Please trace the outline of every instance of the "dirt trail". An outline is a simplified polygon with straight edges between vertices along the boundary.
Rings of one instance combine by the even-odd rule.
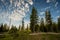
[[[60,33],[55,33],[51,32],[43,33],[45,32],[41,32],[37,33],[32,33],[28,35],[34,35],[45,34],[55,34],[56,35],[60,34]]]

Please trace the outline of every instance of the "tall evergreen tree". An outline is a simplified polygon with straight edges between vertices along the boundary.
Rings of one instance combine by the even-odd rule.
[[[51,15],[49,10],[48,9],[45,13],[45,14],[46,21],[47,31],[51,32],[52,30],[52,22]]]
[[[40,31],[44,32],[44,22],[43,18],[41,18],[40,29]]]
[[[19,24],[19,31],[21,31],[21,26]]]
[[[9,33],[16,33],[17,31],[17,30],[16,26],[13,26],[12,24],[11,30],[10,28]]]
[[[33,6],[32,11],[32,12],[30,16],[30,30],[33,32],[35,32],[35,25],[37,25],[38,18],[37,11]]]
[[[28,23],[27,26],[27,30],[26,28],[27,32],[29,28],[28,27]]]
[[[6,25],[8,24],[4,24],[4,29],[3,29],[5,32],[9,30],[8,26]]]
[[[39,32],[39,25],[37,25],[39,24],[35,25],[35,32]]]
[[[58,28],[56,23],[54,22],[52,22],[53,32],[58,32]]]
[[[1,32],[5,31],[3,30],[4,28],[2,23],[0,27],[0,32]]]
[[[24,17],[22,20],[22,26],[21,30],[24,30]]]
[[[58,30],[60,33],[60,17],[58,17]]]

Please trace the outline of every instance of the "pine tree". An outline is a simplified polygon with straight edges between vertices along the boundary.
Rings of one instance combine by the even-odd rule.
[[[16,26],[13,26],[12,24],[11,30],[10,28],[9,33],[16,33],[17,31],[17,30]]]
[[[8,27],[7,24],[4,24],[4,30],[5,32],[8,31]]]
[[[48,27],[47,31],[51,32],[52,30],[52,24],[51,15],[49,10],[48,9],[45,13],[46,23],[47,29]]]
[[[32,12],[30,16],[30,30],[33,32],[35,32],[35,25],[37,25],[38,18],[37,11],[33,6],[32,11]]]
[[[21,30],[24,30],[24,17],[22,20],[22,26]]]
[[[54,32],[58,32],[57,24],[54,22],[52,23],[53,31]]]
[[[58,30],[60,33],[60,17],[58,17]]]
[[[19,31],[21,31],[21,26],[19,24]]]
[[[40,29],[41,32],[44,32],[44,20],[45,19],[41,18]]]
[[[39,25],[37,25],[39,24],[35,25],[35,32],[39,32]]]
[[[3,28],[4,30],[4,28],[2,23],[0,27],[0,32],[4,32]]]
[[[28,25],[27,23],[27,32],[29,30]]]

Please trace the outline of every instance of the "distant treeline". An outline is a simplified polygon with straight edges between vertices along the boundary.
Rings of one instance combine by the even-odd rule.
[[[53,21],[52,22],[51,14],[50,10],[46,10],[45,13],[45,24],[44,22],[44,18],[41,18],[40,23],[40,24],[39,26],[38,19],[38,13],[36,9],[36,8],[33,7],[32,10],[32,12],[30,16],[30,30],[33,32],[60,32],[60,17],[57,18],[57,23]],[[54,15],[53,14],[53,16],[54,16]]]
[[[23,17],[22,24],[22,28],[20,25],[19,28],[15,28],[17,27],[12,25],[11,28],[8,28],[11,26],[9,26],[6,24],[0,24],[0,33],[3,32],[8,32],[9,30],[10,33],[18,31],[20,31],[24,30],[22,31],[27,30],[27,31],[30,30],[32,32],[60,32],[60,17],[57,18],[57,23],[52,21],[50,10],[46,10],[45,13],[45,24],[44,22],[44,18],[41,18],[40,22],[39,23],[38,19],[39,21],[38,16],[39,18],[38,13],[35,7],[33,7],[32,10],[30,17],[30,28],[27,23],[27,28],[25,30],[24,25],[24,19]],[[54,15],[53,14],[53,16],[54,16]]]

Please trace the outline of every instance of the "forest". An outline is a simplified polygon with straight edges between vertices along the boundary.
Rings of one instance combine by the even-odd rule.
[[[30,16],[30,27],[27,23],[27,28],[23,28],[25,27],[24,24],[24,17],[22,21],[22,26],[19,25],[18,29],[17,27],[13,25],[12,24],[11,29],[9,25],[1,23],[0,26],[0,33],[3,32],[1,33],[6,32],[11,30],[15,31],[14,30],[18,31],[17,30],[23,31],[21,30],[30,30],[32,33],[37,32],[55,32],[59,33],[60,31],[60,17],[57,18],[57,22],[52,21],[50,10],[46,10],[45,13],[45,24],[44,22],[44,18],[41,18],[40,22],[38,22],[38,17],[37,8],[36,10],[33,6],[32,11],[32,12]]]
[[[21,40],[54,40],[52,39],[57,40],[60,40],[59,38],[60,38],[59,34],[60,36],[60,17],[57,18],[57,22],[52,21],[51,12],[50,10],[46,10],[45,13],[45,21],[44,23],[44,18],[41,18],[40,22],[38,22],[38,16],[39,18],[38,13],[38,12],[36,8],[34,7],[33,6],[32,11],[30,17],[30,27],[27,23],[27,28],[23,28],[25,27],[24,24],[24,17],[22,21],[22,26],[19,25],[18,29],[16,26],[12,25],[10,29],[10,26],[6,24],[1,23],[3,24],[0,24],[0,39],[3,40],[18,40],[16,39]],[[33,32],[34,33],[39,33],[39,34],[41,36],[33,35]],[[51,33],[57,33],[52,35],[53,34],[47,34],[48,33],[50,32]],[[33,36],[38,36],[36,38]],[[47,33],[45,34],[43,34],[43,33]],[[41,35],[40,33],[42,33]],[[32,35],[30,35],[31,33]],[[56,36],[56,34],[57,34],[57,35]],[[46,37],[46,35],[47,35],[47,36]],[[55,38],[56,38],[57,39],[55,39]]]

